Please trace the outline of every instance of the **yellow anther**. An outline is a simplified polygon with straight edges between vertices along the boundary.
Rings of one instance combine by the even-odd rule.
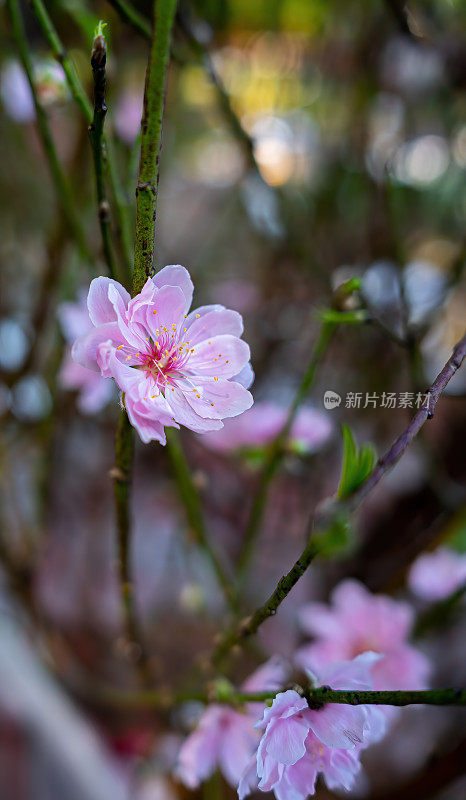
[[[197,319],[198,318],[200,317],[200,314],[197,314],[195,315]]]
[[[124,345],[119,345],[117,348],[117,350],[119,350],[123,349]]]
[[[214,406],[214,403],[212,402],[209,403],[211,404],[209,405]]]
[[[159,313],[158,312],[157,310],[153,310],[153,314],[155,315]]]

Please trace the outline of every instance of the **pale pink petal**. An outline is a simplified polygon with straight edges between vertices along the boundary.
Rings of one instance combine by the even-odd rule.
[[[263,719],[256,723],[255,727],[260,728],[265,728],[269,723],[275,719],[283,718],[284,719],[294,715],[308,708],[307,701],[294,690],[289,690],[277,694],[273,701],[272,705],[264,710]]]
[[[250,349],[246,342],[231,335],[219,335],[203,341],[194,347],[194,351],[191,355],[187,366],[190,373],[227,378],[231,378],[241,371],[250,358]]]
[[[290,671],[290,666],[284,659],[278,656],[274,656],[265,663],[256,669],[251,675],[243,684],[244,691],[249,692],[257,692],[271,690],[278,690],[284,683],[288,679]]]
[[[219,743],[219,765],[222,772],[226,779],[233,787],[237,787],[242,774],[257,746],[258,742],[258,737],[252,726],[251,720],[243,714],[236,714],[237,719],[231,723],[227,735],[223,737]]]
[[[63,335],[70,345],[79,337],[87,333],[93,327],[89,317],[86,301],[84,299],[84,303],[63,303],[56,309]]]
[[[249,361],[240,371],[238,374],[234,375],[232,379],[236,382],[241,384],[244,388],[249,389],[253,382],[254,382],[255,376],[253,369]]]
[[[309,729],[309,725],[307,721],[296,716],[288,719],[280,719],[275,722],[267,732],[267,753],[278,762],[289,765],[294,764],[305,754],[305,742]]]
[[[147,348],[144,333],[144,329],[138,323],[129,323],[127,316],[127,309],[120,295],[114,286],[110,284],[108,288],[108,295],[114,309],[117,322],[119,328],[122,336],[125,342],[137,351],[145,352]]]
[[[113,377],[122,391],[127,393],[134,385],[145,381],[144,373],[129,366],[118,358],[116,349],[110,341],[100,343],[97,349],[97,363],[104,377]]]
[[[203,418],[220,419],[236,416],[251,407],[253,400],[252,395],[238,383],[219,378],[217,382],[212,378],[203,378],[197,377],[192,379],[198,391],[186,392],[185,396],[189,404],[196,414]]]
[[[105,342],[111,341],[113,345],[117,346],[127,344],[117,324],[115,323],[109,323],[91,329],[87,334],[77,339],[73,345],[71,352],[73,360],[85,367],[95,371],[99,370],[97,363],[97,349],[99,345]]]
[[[409,586],[411,591],[423,599],[433,601],[442,599],[447,597],[461,587],[466,581],[466,554],[453,551],[445,547],[441,547],[432,553],[423,553],[414,563],[409,574]]]
[[[369,690],[373,688],[373,677],[371,671],[374,665],[383,658],[382,654],[368,651],[361,654],[349,661],[339,662],[329,665],[319,672],[320,685],[329,685],[334,689],[354,689]]]
[[[176,774],[181,781],[189,788],[194,789],[198,787],[200,783],[213,773],[217,759],[218,749],[218,731],[216,727],[202,724],[186,739],[179,752]]]
[[[239,800],[244,800],[250,794],[257,789],[258,785],[257,768],[256,758],[254,755],[249,761],[244,770],[241,776],[238,787],[238,792]]]
[[[114,304],[109,298],[109,287],[112,286],[121,299],[123,306],[126,307],[130,299],[130,295],[123,286],[116,281],[112,279],[100,276],[91,281],[87,302],[90,320],[96,326],[117,321]]]
[[[238,312],[217,306],[201,316],[199,310],[194,311],[189,317],[195,316],[187,327],[186,339],[189,339],[191,345],[193,345],[218,335],[231,335],[239,338],[243,332],[243,324],[241,315]]]
[[[166,285],[179,287],[183,293],[185,300],[183,314],[188,312],[191,305],[194,288],[191,278],[187,269],[180,265],[168,265],[159,271],[152,279],[155,286],[160,288]]]
[[[165,335],[175,339],[182,328],[182,324],[184,320],[185,296],[179,287],[173,286],[163,286],[156,293],[151,304],[146,310],[146,325],[154,341]],[[176,325],[176,330],[172,327]]]
[[[328,704],[318,711],[310,710],[306,715],[309,726],[321,742],[328,746],[347,749],[352,748],[364,741],[364,729],[365,715],[363,707],[354,707],[335,704]]]
[[[188,403],[183,392],[175,386],[174,388],[167,391],[167,399],[172,410],[174,419],[182,425],[198,433],[204,433],[208,431],[217,430],[223,427],[223,422],[217,419],[210,419],[199,416]]]
[[[77,406],[80,411],[85,414],[93,414],[99,412],[115,395],[115,387],[114,382],[92,373],[94,380],[86,383],[82,386],[77,401]]]

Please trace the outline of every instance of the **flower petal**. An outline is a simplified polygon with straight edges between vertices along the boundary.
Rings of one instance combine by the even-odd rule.
[[[303,718],[296,717],[292,717],[287,719],[280,719],[272,723],[265,733],[267,754],[281,764],[290,765],[294,764],[303,757],[306,751],[305,743],[309,730],[309,726]]]
[[[185,300],[183,314],[187,312],[191,306],[194,288],[191,278],[187,269],[180,265],[168,265],[159,271],[152,279],[155,286],[159,289],[166,285],[179,287],[183,293]]]
[[[252,406],[253,402],[252,395],[239,384],[232,381],[221,379],[194,377],[193,381],[196,387],[196,391],[186,391],[185,396],[192,409],[202,418],[219,419],[237,416]]]
[[[97,347],[104,342],[111,341],[114,346],[127,344],[117,324],[113,322],[93,328],[86,334],[78,338],[72,346],[71,353],[73,360],[85,367],[94,371],[100,371],[97,362]]]
[[[106,277],[101,276],[91,281],[87,302],[90,320],[95,326],[117,321],[113,302],[109,300],[109,287],[112,285],[120,297],[125,308],[130,300],[130,295],[122,285],[116,281]]]
[[[219,335],[203,341],[194,347],[194,352],[190,357],[186,369],[191,373],[214,376],[225,378],[231,378],[240,372],[249,360],[250,356],[250,349],[246,342],[232,335]]]
[[[191,323],[187,322],[187,330],[186,337],[191,344],[195,344],[218,335],[232,335],[239,338],[243,332],[243,323],[241,315],[235,311],[227,309],[221,306],[213,306],[210,310],[201,316],[198,309],[191,313],[188,319],[191,318]]]
[[[182,390],[175,386],[167,391],[167,399],[172,410],[175,420],[186,427],[198,433],[204,433],[208,431],[217,430],[223,427],[223,422],[217,419],[200,417],[187,401],[185,395]]]
[[[183,293],[179,287],[173,286],[164,286],[157,291],[150,306],[146,309],[146,326],[152,337],[155,341],[165,334],[165,338],[175,339],[182,329],[182,324],[184,320],[185,298]],[[176,327],[176,332],[173,328],[174,324]]]
[[[329,704],[318,710],[310,710],[306,715],[310,728],[319,739],[325,744],[332,747],[346,749],[351,749],[364,741],[365,714],[363,706],[357,707],[351,707],[335,704]]]

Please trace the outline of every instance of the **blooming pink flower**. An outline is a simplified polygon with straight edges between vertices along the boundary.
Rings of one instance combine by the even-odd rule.
[[[271,402],[256,403],[248,412],[239,417],[226,423],[222,430],[210,433],[206,436],[204,441],[210,448],[219,452],[227,452],[235,450],[265,446],[275,439],[285,424],[288,413],[287,409]],[[332,425],[327,416],[316,410],[309,408],[301,408],[298,413],[292,426],[288,440],[288,446],[290,450],[307,453],[315,452],[323,445],[328,438],[332,430]]]
[[[71,390],[79,390],[77,404],[80,411],[86,414],[92,414],[97,412],[107,404],[114,394],[113,382],[108,379],[104,379],[101,375],[82,366],[72,359],[70,347],[68,347],[59,373],[59,382],[63,388]],[[70,346],[80,336],[87,334],[93,327],[89,317],[85,296],[81,294],[77,303],[62,303],[58,309],[58,316],[64,337]]]
[[[130,420],[145,443],[155,439],[165,445],[164,426],[177,427],[181,424],[199,433],[223,428],[222,419],[240,414],[252,405],[253,399],[247,390],[252,378],[249,346],[240,338],[243,331],[242,317],[237,313],[218,305],[203,306],[188,314],[193,294],[193,284],[185,267],[172,265],[166,267],[147,281],[141,292],[133,299],[117,281],[102,277],[92,280],[88,297],[88,310],[94,328],[75,342],[72,353],[74,360],[90,369],[99,370],[104,377],[113,377],[125,396],[125,405]]]
[[[229,783],[236,787],[245,768],[258,744],[259,736],[253,725],[265,705],[264,704],[250,704],[241,712],[227,706],[212,705],[204,712],[196,729],[186,740],[180,750],[176,772],[178,778],[188,787],[194,789],[204,780],[208,778],[218,766]],[[273,691],[279,688],[287,677],[285,664],[277,659],[272,659],[252,674],[243,686],[244,691]]]
[[[411,568],[408,581],[410,589],[419,596],[427,600],[439,600],[447,597],[461,587],[466,581],[466,554],[456,552],[442,546],[432,553],[425,553],[418,557]]]
[[[277,800],[304,800],[309,795],[314,793],[317,776],[322,773],[330,789],[342,787],[350,789],[360,768],[359,755],[362,749],[381,738],[385,731],[386,719],[382,711],[376,706],[329,704],[318,710],[309,708],[307,701],[293,689],[276,695],[271,707],[266,709],[262,720],[255,726],[264,730],[255,758],[251,759],[244,772],[237,791],[241,800],[257,788],[263,791],[274,791]],[[381,657],[373,653],[363,653],[352,661],[336,663],[321,673],[319,680],[314,685],[329,685],[336,689],[372,689],[371,666]]]
[[[364,585],[354,580],[345,580],[338,585],[332,594],[333,608],[320,603],[310,603],[303,607],[299,616],[304,630],[315,637],[315,641],[302,647],[297,653],[296,660],[303,668],[318,669],[340,659],[350,659],[368,650],[382,654],[383,658],[374,663],[373,670],[374,685],[376,689],[418,689],[425,688],[430,669],[428,658],[407,642],[414,620],[414,611],[408,603],[394,600],[386,596],[371,594]]]

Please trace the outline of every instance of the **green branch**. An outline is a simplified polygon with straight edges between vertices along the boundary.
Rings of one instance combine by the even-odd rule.
[[[333,498],[323,505],[324,510],[317,522],[311,519],[307,527],[307,543],[303,551],[289,572],[280,579],[276,587],[264,604],[258,607],[252,615],[248,616],[223,634],[212,655],[212,663],[217,666],[234,646],[242,644],[245,639],[254,634],[265,620],[274,615],[282,602],[305,572],[313,560],[319,553],[319,540],[341,514],[354,512],[402,456],[426,421],[432,418],[438,401],[444,389],[460,367],[466,355],[466,334],[455,347],[450,358],[427,391],[429,399],[427,404],[419,409],[408,425],[381,459],[377,463],[373,471],[362,485],[352,494],[343,500]]]
[[[331,338],[337,326],[333,323],[323,322],[319,335],[311,355],[310,360],[296,393],[285,423],[274,442],[270,446],[260,475],[258,487],[254,497],[245,532],[237,567],[237,594],[239,595],[244,587],[248,567],[261,524],[271,483],[285,455],[287,441],[298,410],[308,395],[314,380],[317,367],[325,353]]]
[[[31,7],[49,45],[53,56],[62,67],[72,96],[88,126],[92,126],[94,117],[93,109],[73,64],[63,44],[42,0],[30,0]],[[129,228],[128,209],[117,171],[113,163],[113,149],[110,142],[103,136],[103,145],[106,149],[108,170],[115,202],[115,209],[118,225],[122,238],[127,275],[131,274],[131,260],[127,242]]]
[[[453,688],[429,690],[399,690],[387,691],[365,690],[334,690],[326,686],[315,688],[302,688],[296,685],[295,690],[306,698],[310,708],[317,709],[328,703],[351,705],[387,705],[400,707],[409,705],[462,706],[466,705],[466,690]],[[129,708],[169,708],[183,702],[195,701],[207,704],[223,704],[238,706],[250,703],[270,703],[277,695],[277,691],[240,692],[223,682],[219,692],[214,683],[208,691],[195,692],[173,693],[166,691],[123,692],[106,687],[99,692],[100,697],[111,705]]]
[[[158,172],[162,130],[162,123],[166,78],[169,59],[171,35],[176,7],[176,0],[154,0],[154,28],[146,76],[144,100],[144,108],[141,126],[141,152],[139,172],[136,193],[136,235],[133,280],[133,295],[141,291],[146,281],[153,273],[153,263],[157,197],[159,176]]]
[[[232,590],[232,583],[223,565],[214,550],[205,527],[199,495],[193,482],[190,470],[176,429],[166,428],[167,445],[180,498],[185,508],[188,522],[194,534],[196,542],[202,549],[211,565],[228,604],[232,610],[236,609],[235,601]]]
[[[12,26],[13,34],[22,64],[24,68],[31,90],[36,111],[37,125],[57,195],[70,232],[75,240],[82,257],[92,264],[93,257],[87,245],[82,226],[75,210],[73,197],[58,156],[46,112],[39,97],[35,80],[32,60],[30,54],[19,3],[18,0],[7,0],[7,4]]]

